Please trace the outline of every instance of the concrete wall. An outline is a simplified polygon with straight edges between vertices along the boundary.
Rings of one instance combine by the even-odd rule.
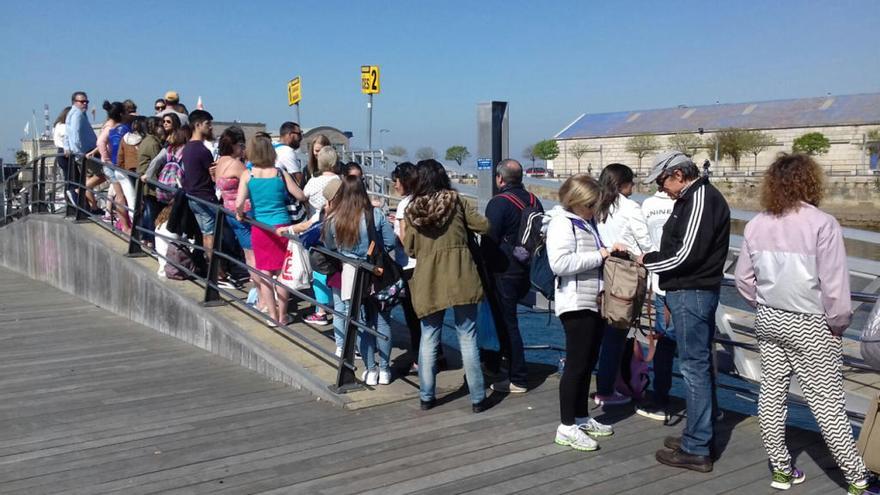
[[[48,215],[31,215],[0,230],[0,264],[37,280],[43,281],[124,317],[224,357],[274,380],[299,388],[304,388],[321,398],[337,405],[344,405],[346,400],[328,391],[327,385],[298,364],[251,335],[231,320],[203,307],[193,299],[180,293],[155,276],[153,264],[138,263],[120,254],[120,242],[107,243],[108,234],[95,225],[77,225],[70,220]]]
[[[821,132],[831,141],[830,152],[817,158],[829,172],[851,172],[855,170],[865,170],[869,162],[869,155],[863,149],[863,136],[869,131],[879,127],[875,125],[863,126],[844,126],[761,130],[777,139],[777,144],[758,154],[756,166],[754,155],[749,154],[742,157],[739,170],[761,172],[771,164],[779,152],[790,152],[795,139],[809,132]],[[558,175],[567,175],[578,172],[578,162],[569,150],[576,144],[586,144],[591,150],[580,159],[580,172],[588,172],[589,167],[596,176],[602,165],[617,162],[626,164],[635,170],[639,168],[637,155],[626,151],[626,144],[631,136],[557,140],[561,154],[547,165]],[[693,158],[700,165],[707,157],[714,162],[714,151],[700,149]],[[734,170],[733,160],[726,158],[717,165],[713,164],[712,171]],[[669,150],[668,141],[671,134],[655,135],[661,149],[657,151]],[[642,159],[642,171],[647,171],[656,153],[650,153]],[[706,132],[703,137],[704,142],[711,136],[712,132]],[[602,149],[601,158],[599,151],[600,144]]]

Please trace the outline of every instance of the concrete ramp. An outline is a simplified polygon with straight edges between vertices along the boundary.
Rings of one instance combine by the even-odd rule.
[[[335,380],[337,363],[297,338],[296,331],[332,354],[334,346],[329,325],[322,332],[302,323],[291,325],[295,332],[267,328],[259,317],[233,304],[209,308],[201,306],[204,287],[192,281],[173,281],[156,276],[157,262],[151,258],[131,258],[124,256],[127,244],[101,226],[91,223],[78,223],[53,215],[31,215],[0,229],[0,265],[47,283],[130,320],[223,357],[276,381],[310,392],[320,399],[345,408],[358,408],[416,398],[418,394],[418,378],[400,373],[391,385],[364,389],[338,395],[327,388]],[[462,372],[455,370],[438,375],[438,394],[442,395],[458,389],[462,386]],[[401,356],[408,338],[399,327],[395,333],[394,358],[403,366]],[[452,368],[457,367],[457,353],[450,348],[447,353]]]

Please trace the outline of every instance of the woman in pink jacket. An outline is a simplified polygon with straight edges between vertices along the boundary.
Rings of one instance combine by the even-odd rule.
[[[855,446],[852,430],[846,414],[841,368],[842,354],[841,335],[849,325],[852,315],[847,262],[841,227],[835,219],[817,208],[823,194],[824,175],[821,168],[811,157],[799,153],[779,157],[766,172],[761,189],[761,201],[764,211],[746,224],[742,248],[736,268],[737,291],[756,309],[755,329],[760,351],[762,375],[759,398],[758,413],[762,439],[773,470],[771,487],[784,490],[805,480],[805,474],[795,467],[785,443],[786,402],[791,374],[796,375],[805,399],[819,426],[826,444],[850,485],[848,493],[861,494],[869,491],[869,473]]]

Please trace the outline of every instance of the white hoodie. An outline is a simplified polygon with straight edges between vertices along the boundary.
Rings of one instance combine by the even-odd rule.
[[[598,295],[602,287],[601,267],[604,259],[599,251],[601,241],[598,233],[590,224],[574,214],[557,205],[546,214],[545,225],[547,255],[551,269],[557,276],[555,295],[555,312],[557,316],[573,311],[584,310],[598,311]]]

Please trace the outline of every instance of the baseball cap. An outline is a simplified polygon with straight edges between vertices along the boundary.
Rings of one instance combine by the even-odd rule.
[[[174,104],[179,102],[179,96],[177,92],[175,91],[167,91],[164,98],[165,99],[167,103]]]
[[[643,181],[646,185],[655,181],[664,171],[668,171],[673,169],[680,168],[688,164],[693,165],[691,158],[684,154],[678,151],[666,151],[656,156],[652,165],[651,171]]]
[[[326,200],[329,201],[333,199],[337,193],[341,186],[342,181],[337,179],[338,180],[333,180],[328,183],[323,190],[323,195]]]

